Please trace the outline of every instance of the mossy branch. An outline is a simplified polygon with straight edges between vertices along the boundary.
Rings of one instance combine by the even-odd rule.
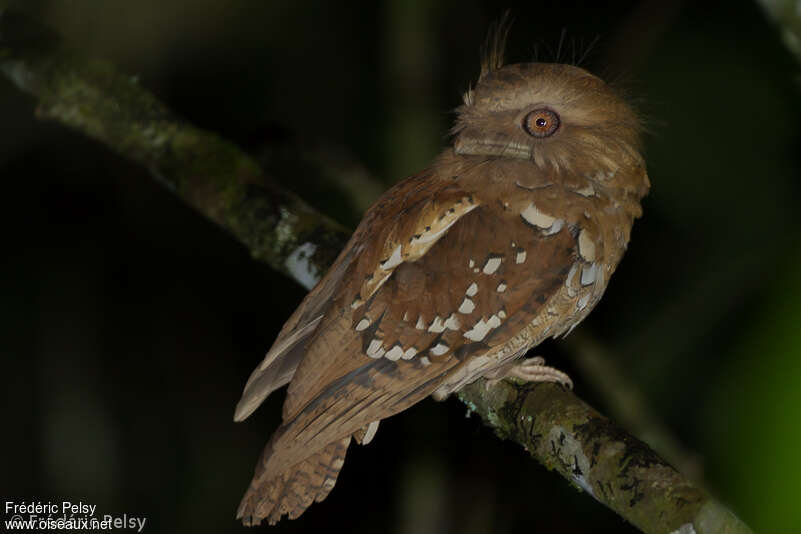
[[[611,509],[646,533],[720,533],[735,534],[752,532],[736,516],[668,464],[647,445],[611,422],[568,390],[551,383],[530,384],[506,379],[487,388],[487,380],[480,379],[457,394],[469,409],[479,414],[500,438],[513,440],[525,448],[531,456],[549,469],[554,469],[575,486]]]
[[[224,228],[247,247],[253,256],[309,287],[317,281],[347,240],[348,232],[297,197],[273,184],[251,156],[230,142],[179,119],[132,77],[123,75],[107,62],[89,59],[63,45],[54,34],[19,14],[0,10],[0,71],[14,84],[37,99],[36,116],[54,120],[101,142],[112,150],[147,167],[156,179],[195,209]],[[647,533],[744,533],[750,530],[732,514],[661,459],[647,445],[621,430],[570,392],[552,384],[529,385],[504,380],[487,389],[483,379],[462,390],[459,397],[504,439],[513,439],[526,448],[533,457]]]
[[[146,166],[157,180],[198,211],[227,230],[247,247],[253,257],[292,277],[308,288],[312,287],[334,259],[349,237],[349,231],[334,221],[322,215],[297,196],[274,185],[266,176],[254,159],[232,143],[211,132],[200,129],[177,117],[150,93],[139,86],[135,78],[121,74],[108,62],[87,58],[63,45],[56,35],[22,15],[6,10],[0,12],[0,71],[22,90],[35,96],[37,117],[55,120],[101,142],[116,152]]]

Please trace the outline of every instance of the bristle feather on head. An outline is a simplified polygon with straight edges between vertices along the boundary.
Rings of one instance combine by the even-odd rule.
[[[509,10],[506,10],[496,22],[492,24],[489,30],[484,44],[481,50],[481,69],[479,77],[479,81],[492,72],[501,68],[504,63],[505,50],[509,33],[511,28],[512,22]],[[463,96],[463,101],[465,105],[470,106],[473,102],[473,87],[469,87]]]
[[[489,73],[502,67],[504,63],[505,50],[509,33],[512,23],[509,11],[507,9],[502,15],[500,19],[490,27],[485,43],[482,49],[481,72],[478,80],[480,80]]]

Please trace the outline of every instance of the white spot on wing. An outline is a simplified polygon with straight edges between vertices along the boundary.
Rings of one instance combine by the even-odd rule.
[[[443,321],[441,317],[436,316],[428,328],[428,332],[436,333],[440,333],[445,330],[445,326]]]
[[[551,227],[557,219],[538,210],[534,204],[530,203],[521,213],[521,217],[527,222],[532,225],[543,229],[547,229]]]
[[[487,321],[487,325],[491,328],[496,328],[500,326],[501,324],[501,320],[499,316],[495,314],[493,314]]]
[[[557,233],[564,227],[565,221],[562,219],[557,219],[550,228],[547,229],[545,233],[547,235],[551,235]]]
[[[458,330],[461,326],[460,322],[458,318],[455,314],[451,314],[445,322],[444,325],[447,329],[452,330]]]
[[[582,267],[581,282],[582,285],[589,285],[595,282],[598,268],[598,264],[594,263],[589,266]]]
[[[420,358],[420,361],[423,366],[426,367],[431,364],[431,363],[428,357],[424,356]]]
[[[527,253],[526,251],[521,249],[517,251],[515,259],[516,264],[521,264],[525,262],[526,260]]]
[[[464,337],[473,341],[479,341],[483,340],[492,328],[488,323],[481,319],[474,325],[472,329],[468,331],[463,334]]]
[[[565,286],[567,287],[567,292],[570,297],[574,297],[576,294],[576,290],[573,286],[573,280],[578,270],[578,264],[574,263],[571,267],[565,282]]]
[[[501,282],[496,288],[496,290],[498,293],[502,293],[507,289],[507,285],[505,282]]]
[[[487,259],[487,260],[483,268],[483,274],[494,274],[501,264],[503,258],[495,256]]]
[[[578,239],[579,253],[586,261],[591,262],[595,261],[595,244],[590,236],[588,230],[582,229],[579,235]]]
[[[474,268],[475,264],[475,261],[472,259],[470,259],[468,263],[468,267],[471,269]]]
[[[594,188],[591,183],[588,183],[587,185],[582,188],[575,191],[578,194],[586,197],[590,197],[595,195],[595,191]]]
[[[498,311],[498,314],[497,314],[500,319],[505,319],[507,316],[505,310],[502,309]]]
[[[395,344],[390,350],[386,352],[385,357],[390,360],[395,361],[399,359],[403,354],[403,350],[399,344]]]
[[[473,282],[467,289],[466,291],[466,295],[471,297],[475,295],[477,293],[478,289],[477,283]]]
[[[422,315],[420,315],[415,326],[416,329],[421,330],[425,330],[426,326],[423,320]]]
[[[356,325],[355,330],[358,331],[362,331],[366,329],[369,326],[370,322],[368,319],[364,318]]]
[[[466,314],[470,314],[475,309],[475,305],[473,301],[469,298],[465,298],[458,309],[459,313]]]
[[[370,423],[368,426],[363,438],[362,437],[361,445],[366,445],[370,443],[374,437],[377,431],[379,424],[379,420]]]
[[[385,351],[382,346],[382,340],[375,338],[370,343],[366,351],[367,356],[372,358],[377,359],[382,357]]]
[[[408,360],[412,358],[416,355],[418,351],[415,347],[411,347],[405,351],[401,359]]]
[[[381,264],[381,268],[385,270],[389,270],[401,264],[402,263],[401,246],[402,245],[398,245],[393,251],[390,257],[385,261]]]
[[[443,342],[439,341],[434,347],[430,349],[430,353],[437,356],[444,354],[449,351],[449,346]]]

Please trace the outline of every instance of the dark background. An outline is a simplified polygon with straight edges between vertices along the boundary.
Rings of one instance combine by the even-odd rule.
[[[240,532],[233,516],[264,442],[278,423],[283,393],[272,397],[247,423],[233,424],[231,415],[244,383],[305,291],[251,258],[243,247],[157,185],[144,170],[78,134],[34,118],[34,101],[0,78],[0,172],[3,198],[0,267],[0,347],[4,387],[0,487],[4,501],[67,500],[97,504],[99,513],[145,516],[147,532]],[[580,329],[604,344],[656,414],[686,448],[696,453],[705,485],[759,532],[797,532],[801,528],[798,483],[801,472],[801,263],[798,203],[801,198],[799,68],[755,3],[741,2],[522,2],[513,4],[509,60],[575,60],[598,38],[583,64],[624,86],[649,123],[646,155],[653,187],[629,249],[601,304]],[[43,20],[85,53],[109,59],[193,123],[215,131],[263,155],[283,183],[352,228],[360,210],[299,173],[280,172],[286,154],[321,152],[358,172],[379,177],[378,191],[426,165],[442,147],[461,93],[477,76],[480,43],[502,8],[476,0],[364,2],[173,0],[104,1],[28,0],[9,3]],[[383,423],[372,445],[354,448],[332,494],[297,521],[283,521],[275,531],[428,532],[634,532],[620,518],[528,458],[518,446],[500,441],[457,401],[425,402]],[[597,378],[576,373],[557,343],[539,352],[574,375],[578,394],[614,417],[593,383]]]

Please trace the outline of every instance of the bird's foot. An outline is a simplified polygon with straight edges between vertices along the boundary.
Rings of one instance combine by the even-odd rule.
[[[513,377],[518,378],[527,382],[549,382],[558,383],[569,389],[573,389],[573,383],[570,377],[565,373],[553,367],[546,366],[544,358],[537,356],[512,363],[508,365],[504,366],[489,374],[485,375],[487,379],[487,388],[491,387],[501,380]]]

